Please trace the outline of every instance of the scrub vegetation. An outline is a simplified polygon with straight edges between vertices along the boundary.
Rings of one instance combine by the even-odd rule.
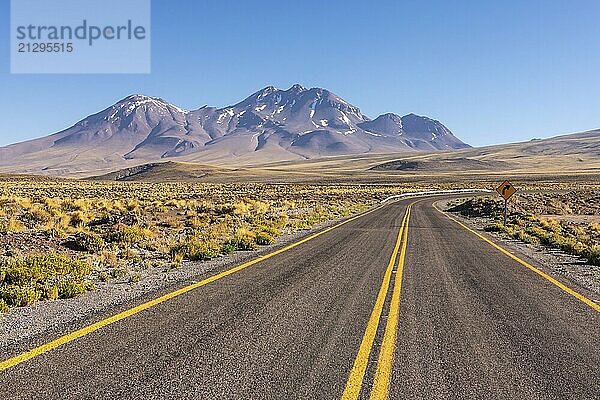
[[[566,191],[555,193],[526,193],[517,195],[510,202],[507,225],[503,226],[503,201],[491,198],[476,198],[455,202],[449,210],[468,217],[488,219],[487,225],[483,229],[489,232],[497,232],[508,237],[528,243],[542,245],[548,248],[559,249],[569,254],[582,257],[591,265],[600,266],[600,192],[594,191]]]
[[[406,185],[338,185],[166,183],[111,182],[19,178],[3,180],[0,192],[0,310],[6,311],[10,307],[26,306],[40,300],[74,297],[93,289],[96,284],[113,283],[134,284],[140,280],[140,271],[149,268],[159,268],[164,271],[185,266],[185,261],[204,261],[236,252],[256,250],[261,246],[273,244],[280,235],[308,229],[319,223],[357,213],[391,195],[420,188]]]

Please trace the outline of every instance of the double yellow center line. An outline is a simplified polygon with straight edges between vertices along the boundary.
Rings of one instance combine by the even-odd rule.
[[[407,207],[400,230],[373,309],[368,322],[359,350],[342,396],[342,400],[357,400],[360,394],[368,362],[370,357],[382,314],[385,302],[390,285],[394,267],[398,261],[387,321],[383,338],[378,357],[374,381],[370,395],[370,400],[380,400],[388,398],[397,335],[402,279],[407,246],[408,230],[411,208],[412,204]]]

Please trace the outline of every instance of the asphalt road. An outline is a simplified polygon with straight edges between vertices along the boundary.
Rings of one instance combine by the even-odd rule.
[[[136,314],[0,372],[0,399],[165,399],[340,399],[346,386],[393,253],[409,200],[391,204],[266,260]],[[443,216],[431,206],[432,199],[414,204],[410,218],[396,341],[388,395],[395,399],[589,399],[600,398],[600,313],[514,261]],[[371,350],[359,398],[368,398],[373,381],[394,286],[392,280]]]

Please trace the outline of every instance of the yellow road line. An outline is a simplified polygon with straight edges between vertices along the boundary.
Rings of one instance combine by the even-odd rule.
[[[359,396],[372,347],[378,328],[385,301],[389,287],[392,273],[403,236],[403,232],[408,214],[408,208],[407,208],[388,266],[384,275],[383,281],[377,296],[375,304],[369,319],[367,325],[359,350],[350,373],[341,400],[356,400]]]
[[[382,206],[379,206],[342,222],[275,251],[252,260],[193,284],[187,286],[117,314],[95,323],[60,337],[54,340],[4,361],[0,362],[0,372],[24,362],[61,346],[107,326],[171,299],[235,273],[293,248],[355,220],[382,208]]]
[[[370,400],[385,400],[388,398],[397,338],[397,331],[399,318],[401,291],[403,275],[407,246],[410,215],[411,206],[407,207],[407,215],[403,235],[403,243],[398,263],[388,317],[379,355],[373,384],[370,395]]]
[[[441,210],[435,205],[433,206],[441,213],[468,231],[472,233],[512,259],[531,270],[561,289],[565,292],[586,304],[596,311],[600,313],[600,305],[589,299],[547,274],[523,260],[495,243],[483,235],[470,228]]]

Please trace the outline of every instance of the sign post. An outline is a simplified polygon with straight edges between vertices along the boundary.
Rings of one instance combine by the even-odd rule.
[[[507,224],[507,203],[509,198],[517,191],[510,181],[506,180],[495,190],[504,198],[504,226],[508,225]]]

